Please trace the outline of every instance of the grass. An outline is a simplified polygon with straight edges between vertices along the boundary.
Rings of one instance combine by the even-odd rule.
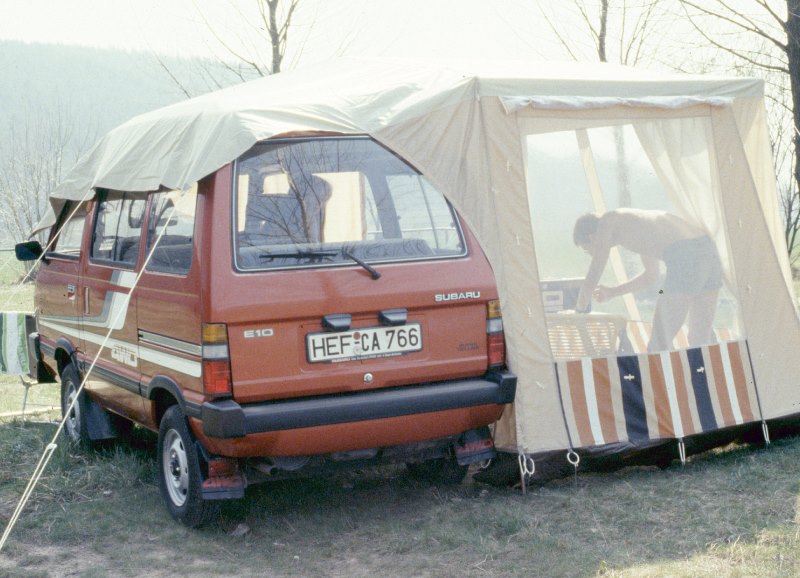
[[[15,259],[13,251],[1,250],[0,255],[0,311],[33,311],[33,283],[19,284],[25,274],[24,266]]]
[[[685,467],[676,465],[669,469],[633,468],[610,474],[581,474],[576,487],[572,479],[552,481],[523,495],[517,490],[484,486],[470,481],[455,487],[433,486],[414,481],[399,467],[372,469],[325,478],[267,484],[250,488],[245,500],[225,504],[220,521],[197,531],[186,530],[169,519],[158,494],[154,471],[155,435],[137,428],[132,442],[83,454],[62,443],[0,559],[0,575],[39,576],[498,576],[790,576],[800,575],[800,529],[797,511],[800,483],[795,471],[800,454],[800,439],[781,440],[765,450],[734,446],[693,458]],[[0,425],[0,515],[7,520],[39,455],[55,425],[13,422]]]
[[[25,389],[18,376],[0,375],[0,418],[20,413],[22,409]],[[28,395],[26,409],[26,413],[38,415],[50,408],[59,406],[60,385],[56,384],[43,384],[30,387]]]
[[[428,485],[412,480],[401,466],[344,473],[333,477],[267,484],[248,488],[246,499],[225,504],[219,522],[191,532],[170,520],[155,484],[155,435],[136,427],[131,440],[90,452],[78,451],[60,439],[52,460],[0,556],[0,577],[211,576],[588,576],[617,577],[666,576],[800,576],[800,479],[797,475],[800,439],[779,440],[766,449],[732,446],[694,457],[683,467],[675,465],[664,471],[653,468],[631,468],[607,474],[581,473],[577,479],[556,480],[530,489],[526,496],[514,489],[483,486],[471,480],[454,487]],[[5,527],[45,446],[50,442],[56,426],[49,422],[0,421],[0,520]],[[0,379],[0,412],[21,406],[22,389],[16,378]],[[36,399],[58,401],[57,386],[34,387]],[[29,285],[17,297],[21,309],[33,307]],[[0,285],[0,298],[9,289]]]

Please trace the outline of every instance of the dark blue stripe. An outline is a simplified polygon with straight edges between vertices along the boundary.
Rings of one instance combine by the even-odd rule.
[[[650,439],[647,423],[646,410],[642,388],[642,378],[637,356],[619,356],[617,362],[621,384],[623,408],[625,417],[626,429],[629,440],[633,442],[646,440]]]
[[[718,427],[714,414],[713,406],[710,395],[705,363],[700,347],[686,350],[686,353],[690,368],[692,385],[695,397],[697,410],[701,424],[701,427],[704,432],[716,430]]]

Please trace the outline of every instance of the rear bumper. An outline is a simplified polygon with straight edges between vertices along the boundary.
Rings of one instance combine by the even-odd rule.
[[[231,399],[204,403],[201,408],[200,416],[205,436],[217,438],[239,438],[252,434],[363,421],[497,404],[502,405],[514,402],[517,377],[509,372],[492,371],[480,378],[339,395],[296,399],[254,404],[241,405]]]

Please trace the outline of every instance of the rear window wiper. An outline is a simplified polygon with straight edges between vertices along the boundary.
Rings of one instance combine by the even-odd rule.
[[[313,260],[328,257],[334,257],[340,254],[340,251],[324,250],[289,250],[285,251],[281,251],[267,252],[259,254],[259,258],[272,260],[273,259],[284,258],[307,259],[311,259]]]
[[[381,277],[381,273],[379,272],[365,261],[357,257],[345,249],[342,249],[341,254],[352,260],[369,272],[373,280],[377,280]]]
[[[333,250],[297,250],[275,251],[260,253],[258,258],[272,260],[282,258],[307,259],[314,260],[325,258],[335,257],[341,255],[353,261],[365,269],[375,281],[381,277],[381,273],[379,272],[366,262],[360,258],[354,255],[345,248],[339,251]]]

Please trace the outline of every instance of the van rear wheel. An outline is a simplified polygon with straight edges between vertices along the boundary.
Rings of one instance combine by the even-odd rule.
[[[189,429],[186,418],[178,405],[173,405],[166,412],[159,427],[158,454],[159,487],[163,498],[172,517],[188,527],[196,527],[209,521],[217,514],[216,504],[203,500],[201,491],[202,476],[199,457],[194,438]]]

